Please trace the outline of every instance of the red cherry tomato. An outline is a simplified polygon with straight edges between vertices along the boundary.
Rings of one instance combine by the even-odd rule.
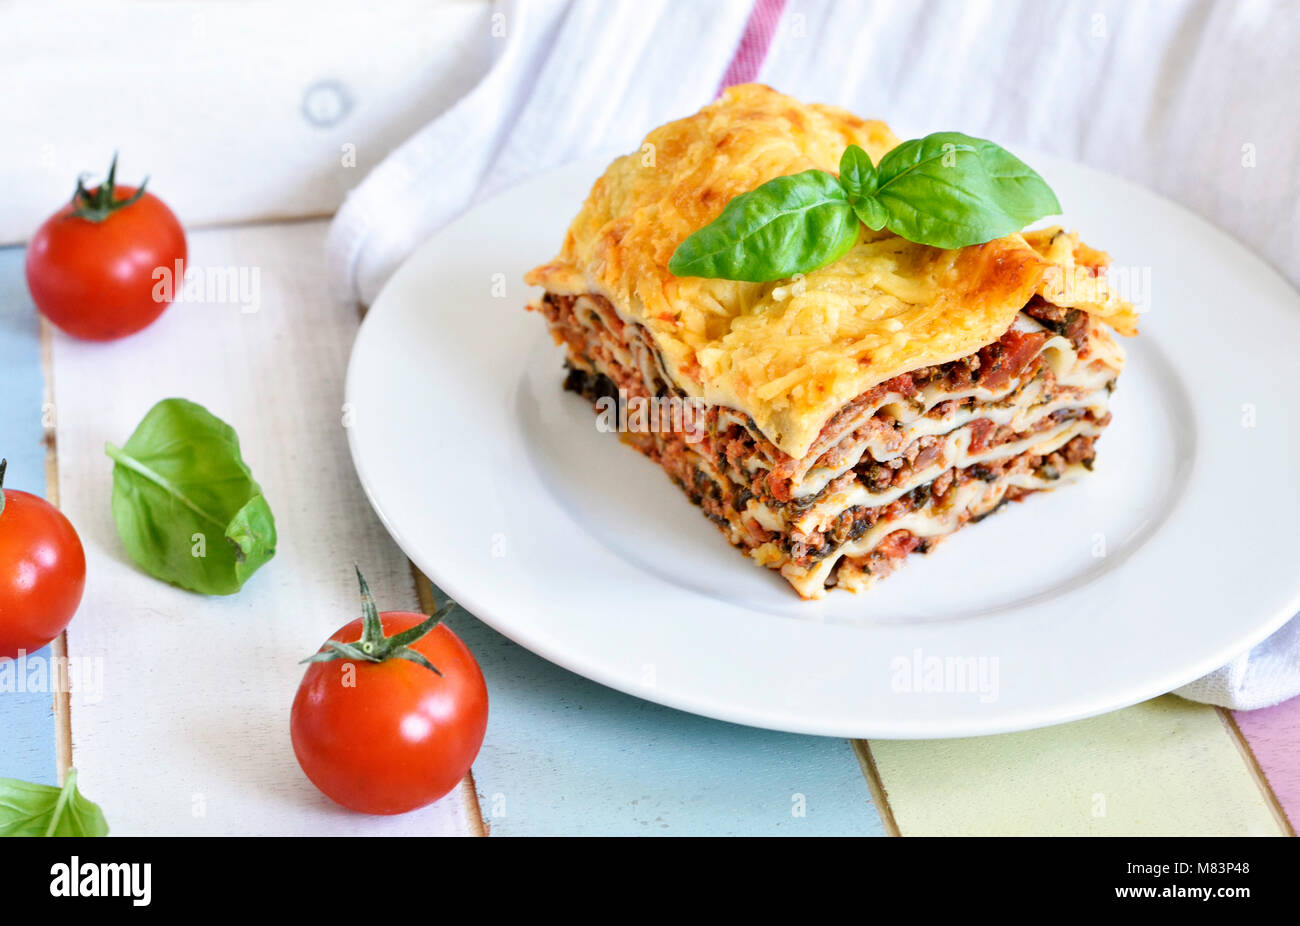
[[[396,656],[376,662],[345,658],[311,663],[296,694],[291,713],[291,738],[296,757],[307,776],[323,793],[348,809],[374,814],[397,814],[425,806],[450,792],[469,770],[482,744],[487,724],[488,696],[483,674],[470,651],[450,629],[440,623],[408,646],[438,669],[440,675],[424,665]],[[426,615],[409,612],[385,612],[378,615],[385,640],[430,620]],[[362,645],[364,618],[342,627],[331,640]]]
[[[186,237],[176,217],[160,198],[131,186],[115,186],[115,162],[104,185],[86,191],[79,182],[75,198],[46,221],[32,238],[26,253],[26,278],[36,308],[64,332],[82,339],[101,341],[118,339],[147,327],[165,310],[184,280],[176,271],[187,259]],[[155,271],[165,271],[167,277],[155,276]]]
[[[21,650],[32,653],[49,643],[66,627],[80,604],[85,582],[85,556],[78,535],[66,517],[56,508],[37,496],[12,489],[2,489],[4,503],[0,515],[0,657],[16,658]],[[3,465],[0,465],[0,484],[3,480]]]

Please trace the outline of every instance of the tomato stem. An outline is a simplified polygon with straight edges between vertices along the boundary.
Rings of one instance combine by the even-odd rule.
[[[7,467],[7,459],[0,459],[0,514],[3,513],[5,505],[5,497],[3,487],[4,479]]]
[[[115,176],[118,154],[115,152],[105,181],[93,190],[88,190],[84,185],[85,174],[78,177],[76,189],[72,198],[73,210],[71,216],[94,222],[102,222],[116,212],[133,204],[144,195],[149,177],[145,178],[132,196],[119,201],[115,198],[116,186]]]
[[[434,614],[415,626],[391,636],[385,636],[381,618],[372,594],[360,569],[356,568],[362,602],[363,629],[361,639],[351,644],[331,639],[317,652],[301,662],[322,662],[342,659],[355,661],[378,663],[391,659],[404,659],[428,669],[441,677],[442,672],[420,652],[412,648],[413,644],[431,632],[454,608],[455,602],[448,600]]]

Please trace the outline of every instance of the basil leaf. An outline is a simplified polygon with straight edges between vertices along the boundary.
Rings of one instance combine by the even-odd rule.
[[[993,142],[954,132],[944,132],[905,142],[884,155],[877,169],[877,185],[873,197],[887,213],[886,228],[905,239],[938,247],[951,249],[980,244],[1018,231],[1043,216],[1060,212],[1060,205],[1051,189],[1038,174],[1013,155]]]
[[[873,231],[878,231],[886,225],[889,217],[887,211],[880,201],[874,198],[869,198],[853,203],[855,213],[861,222]]]
[[[108,444],[105,451],[115,461],[112,509],[118,532],[132,559],[150,575],[202,594],[224,595],[236,593],[254,572],[273,557],[277,541],[273,514],[241,456],[237,434],[231,427],[198,404],[174,397],[160,402],[150,410],[122,449]]]
[[[866,151],[857,145],[849,145],[843,154],[840,163],[840,182],[855,213],[862,223],[872,230],[877,231],[884,227],[887,219],[886,210],[874,196],[878,181],[878,174]]]
[[[821,267],[841,257],[857,241],[859,222],[874,231],[885,228],[907,240],[950,250],[983,243],[1018,231],[1043,216],[1061,212],[1055,195],[1039,175],[1013,155],[992,142],[951,131],[905,142],[887,153],[876,166],[862,147],[849,144],[841,157],[839,178],[818,169],[770,180],[754,190],[731,199],[716,220],[685,239],[674,252],[667,267],[672,274],[764,283]]]
[[[31,783],[15,779],[0,778],[0,836],[107,836],[109,829],[100,807],[82,796],[76,788],[76,769],[69,769],[62,788]]]
[[[866,151],[859,146],[850,144],[845,150],[840,161],[839,172],[839,180],[851,203],[874,194],[877,184],[877,171]]]
[[[716,220],[687,237],[674,252],[667,268],[675,275],[759,282],[777,280],[821,267],[838,259],[856,242],[860,224],[836,176],[822,170],[811,170],[776,178],[730,200]]]

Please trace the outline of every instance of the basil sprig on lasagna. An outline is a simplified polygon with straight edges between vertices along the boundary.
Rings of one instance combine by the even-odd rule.
[[[875,166],[864,149],[852,144],[843,152],[838,175],[816,169],[776,178],[730,200],[716,220],[690,235],[676,248],[667,268],[675,275],[757,282],[773,281],[819,268],[842,257],[858,239],[861,223],[873,231],[884,229],[910,241],[949,250],[980,244],[1020,231],[1036,219],[1061,212],[1059,202],[1049,186],[1036,172],[996,143],[955,132],[943,132],[904,142],[886,153]]]

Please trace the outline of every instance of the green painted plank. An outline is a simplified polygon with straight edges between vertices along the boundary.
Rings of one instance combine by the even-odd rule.
[[[1233,736],[1216,709],[1168,695],[1127,709],[1061,726],[998,736],[940,741],[872,741],[870,747],[894,817],[902,835],[1280,835],[1284,832]]]

